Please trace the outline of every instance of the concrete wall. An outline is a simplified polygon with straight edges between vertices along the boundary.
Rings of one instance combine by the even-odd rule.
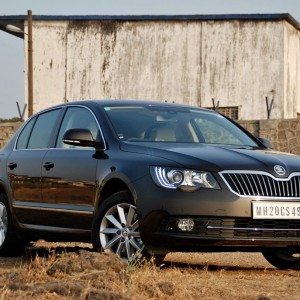
[[[0,148],[2,148],[12,136],[20,126],[21,124],[21,122],[6,122],[4,123],[0,123]]]
[[[271,118],[294,118],[300,109],[299,80],[299,66],[292,63],[300,53],[299,32],[285,21],[144,21],[140,22],[94,21],[34,21],[34,111],[56,104],[77,99],[114,99],[118,98],[131,99],[155,99],[172,101],[206,107],[212,106],[211,97],[220,100],[220,106],[240,106],[240,119],[263,119],[267,117],[265,98],[272,90],[274,97],[274,106]],[[25,39],[25,52],[27,43]]]
[[[277,91],[272,114],[272,118],[279,118],[283,117],[283,109],[281,100],[284,96],[283,59],[284,52],[283,43],[283,22],[236,22],[209,22],[203,24],[202,63],[201,89],[202,93],[202,106],[211,106],[211,98],[220,99],[220,106],[241,106],[240,111],[240,118],[246,120],[267,118],[267,112],[265,102],[265,98],[271,90]]]
[[[285,21],[284,32],[284,45],[285,49],[284,54],[284,89],[285,87],[284,96],[284,109],[285,113],[283,117],[287,118],[290,116],[298,117],[294,114],[297,112],[300,112],[300,31],[295,29],[293,26],[286,22]]]

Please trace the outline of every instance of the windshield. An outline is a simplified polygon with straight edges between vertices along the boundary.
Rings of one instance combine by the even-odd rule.
[[[146,105],[148,106],[108,106],[104,108],[110,120],[119,139],[124,141],[141,142],[198,143],[232,145],[257,147],[258,145],[247,135],[239,128],[224,117],[218,114],[212,112],[194,109],[164,106]]]

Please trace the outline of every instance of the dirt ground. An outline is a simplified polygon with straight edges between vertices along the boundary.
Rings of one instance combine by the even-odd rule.
[[[217,253],[211,254],[189,253],[185,254],[177,253],[168,254],[163,266],[157,267],[151,262],[140,264],[134,263],[128,266],[124,264],[113,255],[102,254],[91,252],[88,244],[55,244],[40,242],[28,251],[23,258],[0,258],[0,299],[133,299],[264,299],[300,299],[300,271],[278,271],[265,261],[262,255],[250,253]]]

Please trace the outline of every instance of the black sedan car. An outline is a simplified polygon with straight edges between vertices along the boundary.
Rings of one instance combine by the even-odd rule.
[[[31,117],[0,152],[0,255],[9,255],[22,251],[29,242],[40,239],[60,241],[91,241],[96,251],[112,251],[128,262],[139,253],[163,258],[170,251],[260,251],[270,263],[279,268],[300,268],[300,158],[294,155],[276,152],[268,148],[267,141],[256,138],[233,121],[213,111],[172,104],[143,101],[84,101],[65,104],[48,109]]]

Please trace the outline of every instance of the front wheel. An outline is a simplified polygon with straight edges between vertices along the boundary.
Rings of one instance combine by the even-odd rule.
[[[300,257],[299,250],[297,254],[293,251],[288,249],[280,249],[276,250],[272,249],[273,250],[261,252],[267,261],[275,267],[279,269],[292,269],[299,270],[300,268]]]
[[[123,260],[127,262],[131,261],[139,254],[143,255],[145,251],[145,247],[140,237],[138,219],[134,202],[130,193],[126,191],[121,191],[107,198],[100,207],[93,224],[92,233],[92,238],[94,249],[98,251],[112,252],[116,254]]]

